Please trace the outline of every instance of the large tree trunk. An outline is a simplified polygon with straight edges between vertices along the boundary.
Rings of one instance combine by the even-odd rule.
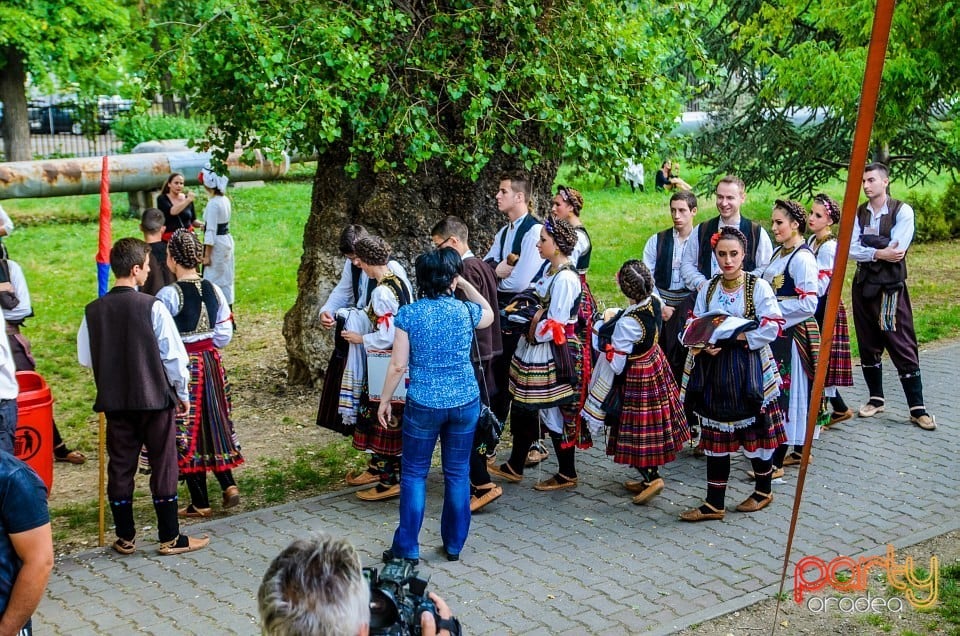
[[[464,218],[471,232],[469,241],[473,252],[482,258],[490,245],[493,234],[505,223],[505,217],[497,210],[494,199],[502,170],[516,168],[516,158],[496,154],[476,182],[452,174],[440,165],[428,164],[401,184],[392,174],[363,169],[355,180],[343,171],[348,156],[343,151],[327,153],[320,158],[314,184],[311,214],[305,227],[304,250],[298,275],[298,299],[285,318],[283,331],[288,353],[288,382],[295,384],[315,383],[324,373],[332,346],[332,334],[322,329],[319,323],[319,310],[339,278],[344,262],[337,250],[339,233],[347,223],[357,223],[386,239],[393,246],[393,258],[405,266],[412,283],[414,279],[412,264],[418,254],[431,247],[430,230],[435,223],[449,214]],[[535,212],[541,216],[549,210],[551,190],[558,164],[548,161],[530,171],[534,192]]]
[[[5,153],[4,160],[8,162],[32,160],[28,111],[25,88],[26,76],[22,52],[12,47],[3,48],[5,63],[0,70],[0,100],[3,104],[3,116],[2,135]]]

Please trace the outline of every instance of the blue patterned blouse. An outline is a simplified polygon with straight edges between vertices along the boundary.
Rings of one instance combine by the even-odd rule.
[[[396,326],[408,334],[410,344],[408,397],[420,405],[432,408],[451,408],[468,404],[480,396],[470,357],[474,331],[481,318],[481,308],[475,303],[462,301],[448,295],[435,299],[425,298],[401,307],[396,316]]]

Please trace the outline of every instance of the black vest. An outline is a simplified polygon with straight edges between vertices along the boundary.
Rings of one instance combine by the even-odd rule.
[[[152,326],[152,308],[157,298],[128,287],[114,287],[104,296],[86,306],[85,315],[88,330],[92,364],[97,390],[94,410],[107,413],[117,411],[165,410],[177,404],[177,397],[167,378],[161,358],[158,342]]]
[[[511,253],[515,254],[519,256],[521,253],[523,239],[528,230],[534,225],[539,222],[532,214],[527,213],[517,228],[516,232],[511,245]],[[500,262],[506,259],[507,254],[504,253],[506,239],[507,229],[506,227],[500,237]]]
[[[711,244],[711,237],[719,230],[720,216],[711,219],[700,225],[698,237],[699,245],[699,262],[698,267],[701,273],[708,279],[712,277],[712,266],[711,259],[713,255],[713,250]],[[747,239],[742,270],[750,272],[756,269],[756,252],[759,242],[761,228],[759,224],[741,216],[739,229]]]
[[[869,291],[865,289],[865,295],[872,297],[881,289],[895,289],[903,285],[907,278],[906,257],[900,261],[895,263],[881,260],[870,262],[858,262],[854,279],[854,283],[861,284],[874,288]],[[898,213],[904,202],[888,197],[887,202],[888,213],[881,216],[877,235],[864,235],[863,230],[870,225],[871,213],[867,208],[867,201],[857,208],[857,216],[861,229],[860,241],[862,246],[880,249],[888,247],[891,241],[892,229],[896,222]]]
[[[774,281],[770,282],[771,287],[778,299],[797,298],[797,287],[796,282],[790,271],[790,266],[794,257],[801,251],[804,250],[812,252],[807,244],[802,244],[795,249],[790,255],[782,273],[774,277]],[[777,252],[781,251],[783,247],[778,247]]]
[[[219,303],[212,283],[207,280],[192,280],[188,281],[178,281],[176,284],[180,301],[180,311],[173,317],[180,335],[211,334],[214,330],[219,309]]]

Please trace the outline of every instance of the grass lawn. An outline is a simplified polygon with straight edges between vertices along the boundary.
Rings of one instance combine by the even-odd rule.
[[[40,371],[54,391],[56,421],[67,439],[84,450],[94,449],[96,441],[92,375],[76,363],[75,338],[85,305],[96,297],[97,195],[63,198],[3,201],[3,205],[18,227],[7,243],[11,254],[23,267],[31,292],[35,316],[28,321],[24,331],[32,343]],[[237,304],[235,308],[241,332],[245,325],[271,325],[277,334],[284,314],[294,304],[304,225],[309,215],[312,183],[307,180],[269,183],[262,187],[230,188],[234,214],[231,228],[237,243]],[[645,193],[632,194],[627,187],[580,179],[564,171],[558,181],[579,189],[585,195],[584,219],[595,245],[589,281],[598,299],[608,306],[622,306],[625,302],[616,287],[614,274],[625,259],[641,257],[644,243],[651,234],[669,225],[668,194],[654,191],[651,185]],[[960,280],[960,259],[943,257],[960,249],[960,241],[912,246],[910,254],[910,290],[921,343],[960,335],[960,312],[954,311],[959,297],[955,281]],[[136,221],[128,216],[126,194],[112,195],[114,214],[112,225],[113,238],[140,235]],[[770,187],[751,190],[743,213],[766,224],[776,193]],[[341,470],[321,470],[324,475],[336,473],[335,477],[316,476],[304,457],[290,457],[300,480],[337,479]],[[246,474],[242,477],[275,486],[282,470],[280,463],[259,474]],[[703,197],[698,222],[716,215],[713,197]],[[266,349],[265,339],[244,333],[250,355]],[[825,190],[838,197],[844,186],[837,182]],[[683,176],[695,183],[697,170],[688,170]],[[233,375],[235,386],[244,381],[244,374]],[[894,189],[894,194],[910,200],[910,194]],[[282,366],[283,360],[270,359],[267,363]],[[72,513],[80,517],[88,514],[79,509]],[[477,245],[476,252],[483,253],[487,246]],[[941,190],[943,182],[928,187]],[[327,458],[335,464],[343,458]],[[333,454],[346,452],[345,445]]]

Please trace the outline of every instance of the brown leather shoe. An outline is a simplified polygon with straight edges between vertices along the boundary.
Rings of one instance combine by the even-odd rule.
[[[784,458],[783,465],[785,467],[789,466],[800,465],[802,460],[802,455],[797,453],[790,453]],[[812,462],[813,458],[812,453],[809,457],[808,462]]]
[[[874,416],[885,411],[885,404],[883,403],[877,405],[869,402],[860,407],[858,413],[860,417],[866,418]]]
[[[240,504],[240,495],[238,487],[234,485],[228,487],[224,490],[222,498],[223,502],[223,508],[227,509],[235,507]]]
[[[705,513],[701,511],[699,507],[683,512],[679,515],[679,520],[687,522],[697,522],[709,520],[723,520],[725,515],[725,509],[717,509],[705,502],[701,505],[711,511]]]
[[[357,473],[353,471],[348,472],[344,479],[348,486],[361,486],[373,484],[379,482],[379,476],[369,470],[364,470],[363,472]]]
[[[212,516],[212,508],[197,508],[192,503],[187,506],[178,510],[178,516],[182,518],[208,518]]]
[[[518,483],[522,480],[523,476],[515,472],[507,462],[499,465],[488,465],[488,472],[491,474],[499,477],[513,483]]]
[[[531,467],[540,463],[549,457],[549,451],[544,447],[542,443],[535,442],[529,450],[525,462],[525,467]]]
[[[396,484],[388,486],[380,484],[370,489],[356,492],[356,496],[360,499],[366,501],[377,501],[384,500],[400,496],[400,485]]]
[[[647,485],[646,481],[640,480],[628,480],[623,484],[624,488],[630,492],[637,494],[643,492]]]
[[[911,416],[909,421],[924,430],[931,431],[936,430],[937,428],[935,417],[928,414],[925,414],[918,417]]]
[[[175,555],[195,551],[206,547],[210,542],[209,538],[206,534],[195,537],[185,537],[183,534],[168,542],[161,542],[158,551],[159,555]],[[180,536],[184,536],[186,540],[184,545],[177,547],[180,542]]]
[[[853,410],[848,408],[846,411],[839,412],[835,411],[831,413],[829,421],[823,425],[823,428],[828,428],[836,424],[852,419],[854,414]]]
[[[552,477],[546,480],[540,482],[535,485],[533,489],[540,491],[553,491],[557,490],[575,488],[578,482],[578,478],[568,478],[558,473]]]
[[[762,496],[764,498],[759,501],[752,496],[749,497],[737,506],[736,510],[740,512],[756,512],[768,506],[773,500],[772,492],[767,494],[756,492],[755,494]]]
[[[488,488],[477,488],[477,495],[472,495],[470,505],[471,512],[477,512],[488,504],[502,496],[503,492],[502,488],[497,485],[493,484]]]
[[[639,505],[643,505],[647,503],[662,492],[664,488],[664,482],[662,478],[657,478],[649,483],[642,491],[632,498],[632,503]]]

